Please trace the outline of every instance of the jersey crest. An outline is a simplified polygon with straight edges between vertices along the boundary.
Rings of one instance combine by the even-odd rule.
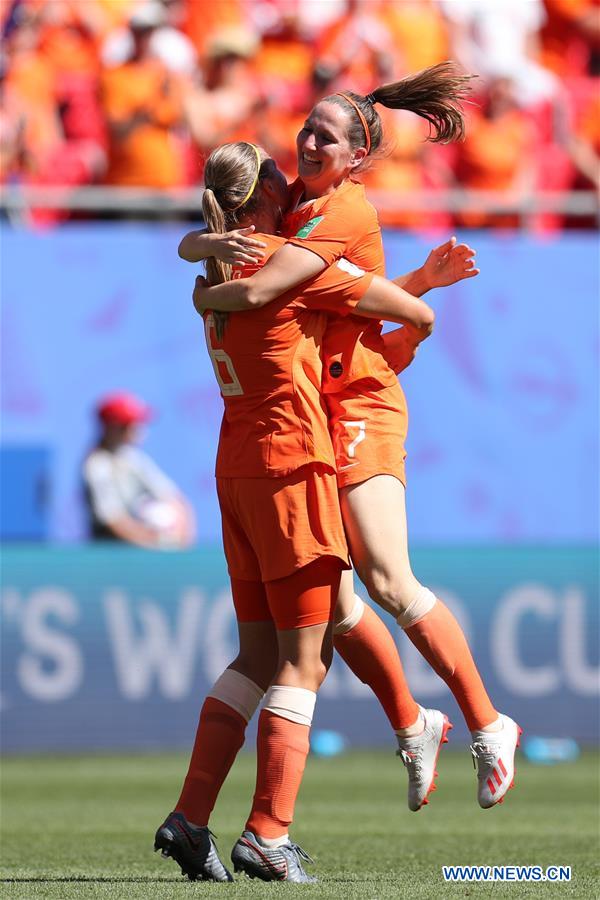
[[[316,228],[319,223],[323,220],[324,216],[317,216],[312,218],[297,232],[296,237],[301,238],[305,238],[309,236],[312,231]]]

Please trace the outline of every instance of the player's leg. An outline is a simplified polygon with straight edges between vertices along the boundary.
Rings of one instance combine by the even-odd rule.
[[[303,852],[289,841],[289,830],[309,748],[309,736],[317,692],[331,663],[333,610],[338,591],[342,560],[332,557],[324,557],[305,566],[290,576],[266,583],[269,605],[277,627],[279,654],[277,669],[272,685],[268,690],[260,717],[257,740],[257,781],[252,807],[244,832],[231,852],[236,870],[267,880],[311,881],[302,868]]]
[[[261,621],[238,622],[239,654],[217,680],[207,695],[202,708],[190,763],[181,794],[175,809],[196,825],[207,825],[221,787],[245,739],[246,726],[254,714],[273,678],[277,663],[277,639],[273,621]],[[232,581],[237,610],[241,591],[247,596],[252,589],[264,596],[264,586],[260,583],[240,582]]]
[[[435,790],[436,764],[441,746],[451,725],[441,711],[421,708],[414,700],[406,682],[403,669],[394,640],[383,622],[370,607],[357,597],[349,599],[348,594],[353,585],[344,571],[336,613],[336,624],[334,628],[334,646],[355,674],[371,687],[386,712],[397,737],[399,747],[398,752],[406,767],[408,776],[408,806],[413,811],[418,811],[429,802],[428,795]]]
[[[512,780],[513,758],[518,736],[513,722],[496,711],[486,691],[461,627],[449,609],[415,578],[409,561],[405,504],[405,489],[401,481],[391,475],[377,475],[363,482],[342,488],[340,494],[344,521],[354,564],[371,597],[393,615],[416,647],[452,691],[477,744],[483,743],[487,748],[495,745],[502,766],[498,765],[501,783],[495,785],[494,803],[503,797]],[[478,799],[483,806],[490,806],[487,770],[484,766]]]
[[[381,704],[394,731],[402,737],[418,731],[419,708],[409,689],[395,643],[389,630],[376,613],[354,593],[353,571],[343,571],[335,613],[334,636],[334,647],[357,677],[371,688]]]
[[[247,724],[261,701],[275,671],[278,657],[277,636],[270,616],[263,584],[232,579],[232,592],[238,618],[239,650],[238,655],[213,685],[202,706],[192,754],[181,794],[175,808],[158,830],[155,837],[155,849],[174,859],[190,879],[228,881],[232,878],[219,859],[216,846],[207,825],[219,792],[244,741]],[[250,621],[239,621],[245,617]]]

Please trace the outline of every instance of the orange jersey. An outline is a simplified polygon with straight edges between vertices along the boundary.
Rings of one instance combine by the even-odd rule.
[[[335,461],[327,425],[327,413],[320,393],[322,377],[321,347],[327,322],[327,312],[350,313],[371,284],[372,276],[355,267],[334,265],[311,280],[279,297],[271,303],[257,310],[236,312],[229,315],[222,340],[217,339],[213,315],[207,311],[204,316],[207,347],[225,405],[216,465],[216,477],[283,477],[308,464],[322,463],[335,472]],[[248,277],[285,243],[284,238],[263,234],[255,236],[267,244],[264,260],[238,270],[238,277]]]
[[[150,59],[142,62],[132,61],[105,71],[102,78],[102,92],[104,111],[109,122],[126,124],[137,114],[146,116],[147,120],[135,127],[125,136],[111,141],[108,170],[105,177],[105,183],[126,186],[174,187],[183,182],[182,160],[174,136],[174,130],[181,120],[182,110],[177,84],[159,61]]]
[[[304,204],[287,214],[284,223],[284,230],[289,243],[309,249],[323,259],[328,266],[342,257],[370,272],[381,275],[385,274],[383,245],[376,211],[366,198],[364,185],[348,180],[332,193]],[[327,329],[324,344],[324,375],[322,388],[327,394],[340,391],[353,382],[366,377],[374,378],[383,386],[396,384],[396,377],[385,360],[381,335],[382,324],[376,320],[350,316],[343,319],[332,319]],[[292,197],[297,196],[301,189],[301,182],[295,182],[291,189]]]

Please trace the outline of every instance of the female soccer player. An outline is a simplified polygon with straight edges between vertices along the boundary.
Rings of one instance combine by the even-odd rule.
[[[496,711],[486,691],[460,626],[449,610],[413,575],[408,554],[405,504],[404,439],[406,431],[406,404],[394,373],[386,363],[386,341],[379,324],[362,322],[353,316],[333,320],[324,342],[325,369],[324,390],[335,452],[343,516],[354,566],[373,599],[394,616],[415,646],[452,691],[472,733],[471,750],[478,766],[478,802],[486,809],[502,801],[514,778],[514,755],[521,731],[513,720]],[[434,141],[459,139],[465,130],[460,105],[468,90],[468,77],[458,75],[451,63],[444,63],[375,90],[366,97],[348,91],[323,98],[312,110],[297,138],[299,181],[296,185],[295,209],[286,218],[285,233],[294,235],[253,277],[195,291],[195,300],[201,307],[222,311],[262,306],[343,256],[370,271],[383,271],[383,253],[376,213],[366,200],[363,187],[351,179],[382,144],[382,126],[375,104],[411,110],[431,123]],[[419,810],[432,784],[436,758],[443,735],[443,719],[418,713],[415,722],[404,721],[400,752],[409,776],[409,807]],[[397,281],[418,297],[432,286],[424,268]],[[352,589],[343,577],[342,593]]]
[[[316,694],[330,663],[332,651],[331,625],[342,569],[349,567],[337,490],[334,456],[321,394],[322,370],[320,348],[327,323],[326,311],[374,316],[407,323],[416,331],[415,341],[429,333],[434,316],[427,305],[395,286],[342,261],[261,311],[232,314],[226,323],[212,313],[205,314],[206,343],[225,404],[216,471],[225,549],[239,629],[240,653],[214,685],[202,710],[190,767],[178,804],[157,832],[154,847],[175,858],[189,877],[223,881],[232,879],[218,857],[207,823],[221,786],[243,741],[246,725],[267,690],[259,721],[257,782],[252,809],[244,832],[231,853],[235,868],[266,880],[310,881],[302,867],[303,851],[289,841],[288,830],[303,772]],[[260,231],[275,231],[277,202],[288,189],[272,161],[251,144],[220,147],[207,161],[203,209],[206,221],[222,227],[226,210],[241,218],[253,214]],[[276,252],[285,239],[264,234],[268,253]],[[222,277],[217,262],[208,267],[213,281]]]

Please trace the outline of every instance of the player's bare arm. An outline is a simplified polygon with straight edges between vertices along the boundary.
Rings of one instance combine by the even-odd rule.
[[[310,250],[290,244],[286,244],[274,254],[260,270],[248,278],[229,281],[219,285],[204,287],[205,279],[197,279],[193,295],[194,305],[197,311],[201,312],[206,309],[229,312],[260,308],[271,302],[282,294],[323,271],[326,267],[324,260]]]
[[[423,339],[431,334],[435,318],[433,310],[423,301],[409,293],[398,285],[379,276],[374,276],[367,290],[355,308],[353,312],[368,318],[383,319],[397,324],[410,325],[423,335]]]
[[[246,263],[251,263],[263,258],[266,244],[249,236],[256,230],[254,225],[248,227],[234,230],[220,234],[210,233],[205,229],[188,232],[181,241],[178,248],[179,257],[191,263],[199,262],[211,257],[214,257],[229,265],[240,266]]]
[[[476,251],[464,243],[458,243],[455,236],[432,250],[429,254],[423,266],[394,280],[395,284],[403,288],[412,294],[419,297],[432,289],[451,285],[463,280],[477,276],[481,271],[476,267],[474,258]]]

